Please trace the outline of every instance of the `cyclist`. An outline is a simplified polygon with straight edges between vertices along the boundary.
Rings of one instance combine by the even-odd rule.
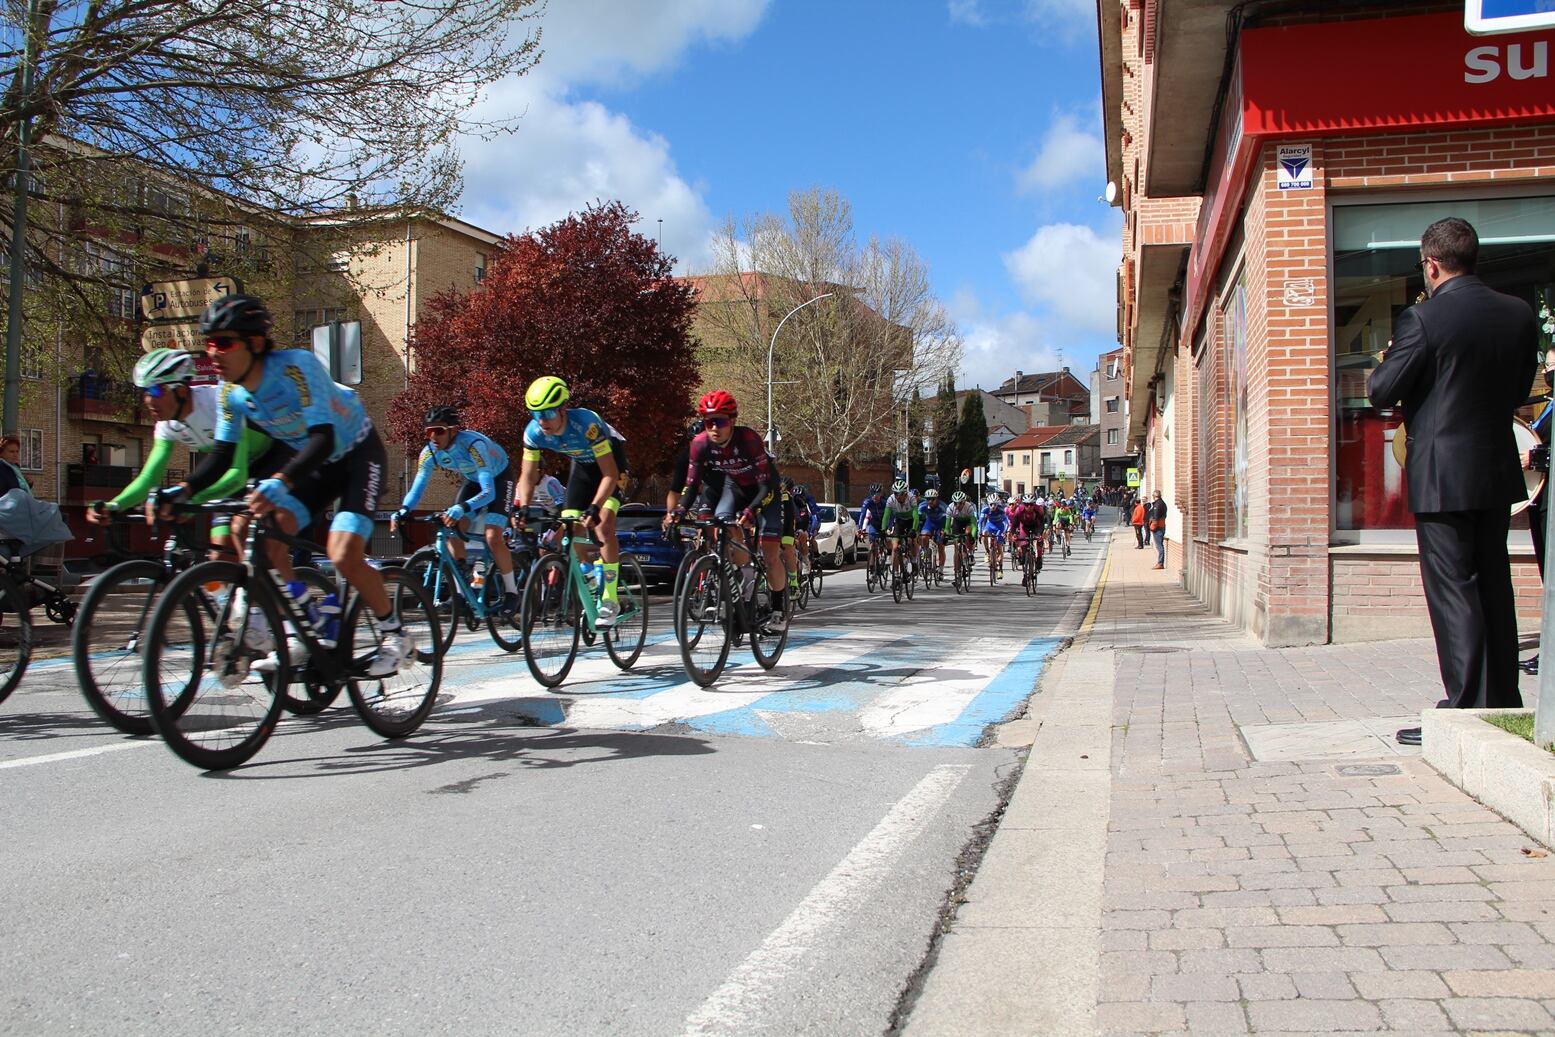
[[[500,610],[511,616],[520,605],[512,557],[503,533],[509,521],[515,487],[507,452],[497,443],[479,432],[462,427],[457,410],[450,406],[437,406],[428,411],[424,427],[428,442],[419,455],[416,477],[390,521],[391,532],[421,499],[434,468],[457,473],[465,479],[453,505],[442,513],[443,524],[461,534],[452,539],[450,549],[461,566],[465,559],[464,535],[470,519],[482,512],[483,535],[491,560],[502,577],[504,594]]]
[[[402,628],[380,573],[366,559],[386,463],[385,450],[357,393],[332,381],[320,361],[309,350],[278,349],[271,335],[271,317],[259,297],[235,293],[212,302],[199,321],[208,354],[223,377],[214,446],[184,482],[159,494],[159,505],[187,500],[215,483],[231,466],[247,427],[252,424],[296,451],[285,463],[259,482],[248,499],[252,515],[270,515],[283,531],[293,534],[337,500],[338,508],[329,528],[327,550],[330,561],[373,612],[382,639],[366,670],[373,677],[395,674],[416,648],[413,636]],[[267,546],[272,567],[286,582],[293,599],[305,599],[307,588],[296,580],[286,544],[276,541]],[[245,640],[256,647],[270,638],[258,609],[250,610]]]
[[[109,524],[112,515],[142,504],[161,484],[176,443],[198,454],[209,453],[214,447],[219,385],[192,385],[196,372],[193,356],[188,351],[162,348],[149,351],[137,362],[132,377],[148,410],[156,420],[152,450],[138,476],[110,501],[93,501],[84,516],[91,524]],[[231,467],[195,499],[195,503],[236,495],[247,483],[249,469],[272,472],[290,460],[291,450],[256,429],[246,429],[234,454]],[[234,537],[232,516],[221,515],[212,520],[211,539],[213,552],[225,549],[241,555],[243,527],[240,521]]]
[[[794,500],[796,525],[795,538],[797,555],[809,558],[811,539],[819,527],[818,505],[814,497],[809,494],[804,484],[794,484],[791,491]]]
[[[811,522],[810,506],[806,501],[801,489],[790,476],[781,479],[784,514],[783,524],[784,534],[782,540],[784,561],[788,572],[797,578],[799,561],[802,551],[806,550],[807,531]]]
[[[869,565],[873,568],[880,550],[881,524],[884,514],[885,502],[880,484],[876,483],[870,486],[868,495],[859,510],[857,521],[859,534],[865,537],[869,543]]]
[[[892,485],[892,493],[885,501],[881,530],[891,543],[891,564],[894,569],[899,563],[903,541],[910,545],[915,543],[920,517],[905,481],[899,480]],[[908,566],[909,578],[916,576],[916,559],[909,550]]]
[[[980,518],[980,525],[989,559],[989,565],[995,579],[1002,579],[1001,567],[1003,546],[1008,525],[1008,518],[1001,499],[996,495],[990,499]]]
[[[947,506],[940,498],[938,489],[932,487],[925,491],[924,498],[917,507],[918,517],[920,551],[925,543],[932,542],[935,547],[937,569],[942,572],[945,560],[944,537]]]
[[[534,380],[525,392],[525,403],[532,417],[523,434],[523,459],[514,502],[521,508],[528,506],[541,475],[542,451],[547,450],[569,456],[571,463],[561,515],[567,519],[580,518],[597,542],[605,583],[595,623],[597,629],[612,628],[619,611],[618,588],[620,557],[615,518],[620,506],[627,464],[623,437],[595,411],[570,405],[570,391],[564,379],[547,375]],[[581,560],[584,545],[577,544],[575,550]]]
[[[1088,537],[1094,533],[1096,514],[1096,507],[1093,499],[1087,499],[1082,506],[1080,514],[1082,528]]]
[[[783,510],[779,474],[760,434],[748,426],[737,425],[738,405],[734,396],[722,389],[706,393],[698,402],[698,410],[705,429],[692,441],[684,485],[680,494],[683,501],[701,487],[705,473],[722,473],[723,489],[710,509],[721,521],[739,520],[729,531],[734,543],[745,544],[745,528],[756,532],[759,518],[759,546],[766,565],[772,608],[767,628],[776,633],[787,628],[786,596],[787,574],[782,551]],[[742,583],[753,587],[753,567],[742,566]]]
[[[1067,548],[1070,540],[1070,530],[1074,520],[1074,512],[1070,501],[1061,499],[1055,513],[1055,521],[1058,528],[1059,546]]]
[[[956,491],[952,496],[950,505],[946,511],[944,531],[955,546],[955,563],[959,570],[961,565],[963,552],[970,553],[974,551],[977,514],[975,506],[963,491]]]
[[[1035,563],[1037,570],[1041,570],[1043,559],[1041,536],[1044,509],[1038,504],[1035,494],[1026,493],[1009,513],[1012,536],[1016,545],[1017,556],[1022,549],[1035,550],[1036,554]]]

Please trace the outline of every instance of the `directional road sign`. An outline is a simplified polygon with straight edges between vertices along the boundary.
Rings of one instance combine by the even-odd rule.
[[[142,331],[141,343],[144,353],[159,348],[183,349],[192,352],[203,352],[204,344],[198,332],[198,324],[193,322],[169,323],[146,325]]]
[[[152,283],[142,294],[141,302],[143,315],[150,320],[185,320],[199,317],[211,302],[225,295],[241,291],[241,283],[232,278],[198,278],[188,280]]]

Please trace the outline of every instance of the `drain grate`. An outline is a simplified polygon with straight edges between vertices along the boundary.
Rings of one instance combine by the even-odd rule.
[[[1402,774],[1402,770],[1399,766],[1391,764],[1345,764],[1334,767],[1335,773],[1341,777],[1376,777]]]
[[[1122,652],[1147,654],[1165,654],[1181,652],[1187,650],[1179,646],[1124,646],[1115,648],[1115,652],[1124,653]]]

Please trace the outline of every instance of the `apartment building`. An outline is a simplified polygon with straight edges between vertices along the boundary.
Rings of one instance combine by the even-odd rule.
[[[1108,192],[1125,215],[1119,286],[1120,334],[1127,385],[1127,439],[1140,449],[1146,491],[1160,490],[1168,502],[1168,564],[1195,594],[1271,646],[1428,635],[1413,526],[1392,445],[1403,415],[1370,407],[1364,384],[1399,315],[1424,287],[1416,262],[1422,230],[1445,215],[1466,217],[1481,235],[1480,276],[1539,308],[1555,298],[1555,100],[1551,76],[1552,29],[1475,37],[1464,30],[1464,3],[1246,4],[1227,0],[1098,0]],[[1513,528],[1510,546],[1523,623],[1538,615],[1539,585],[1526,529]]]

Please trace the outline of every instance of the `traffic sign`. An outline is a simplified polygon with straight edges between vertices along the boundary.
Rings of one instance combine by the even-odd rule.
[[[193,322],[171,322],[144,326],[142,332],[141,344],[144,353],[159,348],[171,348],[200,353],[204,351],[204,344],[198,332],[198,324]]]
[[[1465,28],[1470,33],[1482,35],[1523,32],[1555,27],[1555,0],[1465,0]]]
[[[235,278],[199,278],[179,281],[160,282],[147,285],[141,296],[141,306],[144,316],[150,320],[186,320],[199,317],[210,303],[223,296],[241,291],[241,283]]]
[[[1138,468],[1129,468],[1126,472],[1126,485],[1131,488],[1137,488],[1141,482],[1141,476]]]

